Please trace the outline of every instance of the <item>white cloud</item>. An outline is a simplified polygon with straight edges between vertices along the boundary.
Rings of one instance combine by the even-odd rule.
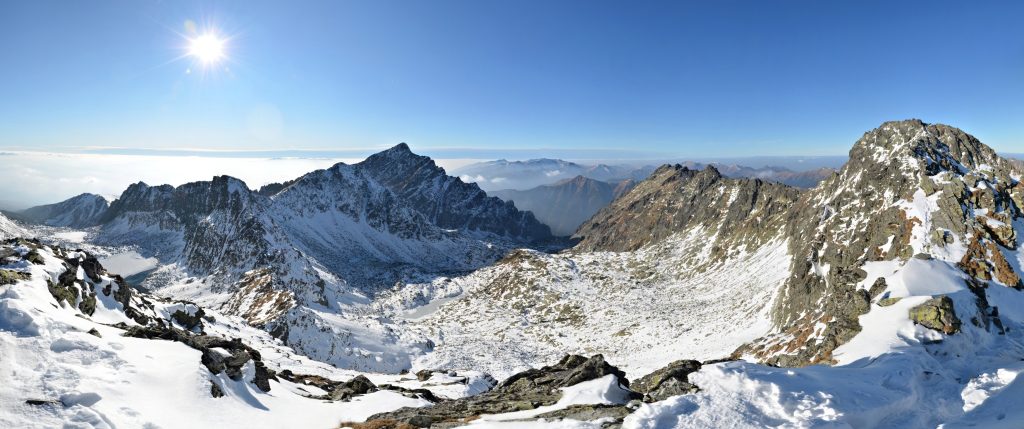
[[[555,170],[546,172],[545,171],[545,175],[548,177],[554,177],[562,174],[563,173],[559,170]]]
[[[481,175],[473,176],[467,175],[463,175],[459,177],[463,182],[470,183],[480,182],[487,181],[485,177]]]
[[[507,179],[503,177],[497,177],[490,180],[491,183],[501,183],[507,181]]]

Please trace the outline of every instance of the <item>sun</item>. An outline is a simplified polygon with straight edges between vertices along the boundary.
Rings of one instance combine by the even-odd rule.
[[[199,60],[203,65],[212,65],[224,59],[226,55],[226,41],[214,33],[205,33],[189,40],[188,54]]]

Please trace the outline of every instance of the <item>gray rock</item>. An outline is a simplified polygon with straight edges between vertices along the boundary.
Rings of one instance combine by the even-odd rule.
[[[628,386],[628,381],[621,370],[607,363],[600,354],[589,358],[573,355],[565,357],[555,365],[525,371],[514,375],[505,380],[494,389],[480,395],[454,400],[444,400],[430,407],[420,408],[404,408],[391,412],[374,415],[367,420],[368,424],[375,421],[390,421],[406,423],[418,427],[453,427],[467,422],[481,414],[493,414],[527,410],[556,403],[561,396],[561,388],[609,375],[615,375],[623,386]],[[642,395],[635,393],[633,397],[638,400]]]
[[[701,369],[701,362],[694,360],[678,360],[652,373],[642,377],[633,383],[632,389],[643,394],[645,402],[654,402],[663,400],[669,397],[697,392],[700,388],[688,382],[688,375]]]
[[[933,298],[909,310],[909,317],[914,323],[948,334],[954,334],[960,331],[961,322],[956,315],[952,299],[945,295]]]

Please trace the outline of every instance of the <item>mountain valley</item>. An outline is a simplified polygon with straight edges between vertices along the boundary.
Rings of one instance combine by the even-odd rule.
[[[32,420],[85,422],[86,427],[182,427],[218,424],[274,427],[295,422],[248,417],[294,415],[311,427],[665,427],[876,427],[1013,427],[1024,415],[1011,406],[1022,399],[1024,360],[1024,256],[1019,251],[1024,202],[1021,168],[961,129],[906,119],[885,123],[856,140],[842,169],[774,176],[721,165],[673,164],[633,170],[546,160],[530,172],[505,160],[486,167],[537,179],[533,189],[498,190],[455,177],[403,143],[354,164],[341,164],[255,190],[229,175],[178,186],[133,184],[113,201],[88,194],[0,218],[0,348],[5,367],[0,390],[0,426],[21,426]],[[134,277],[106,271],[100,263],[127,252],[154,263]],[[153,404],[174,400],[189,406],[180,421]],[[543,168],[573,174],[552,185]],[[124,391],[103,385],[123,382]]]

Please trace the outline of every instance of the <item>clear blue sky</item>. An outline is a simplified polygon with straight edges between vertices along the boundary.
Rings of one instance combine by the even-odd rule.
[[[1024,2],[756,1],[674,2],[632,1],[431,1],[227,2],[106,0],[102,1],[19,1],[0,4],[0,148],[59,150],[86,146],[250,150],[365,150],[405,141],[426,154],[448,148],[451,156],[542,148],[584,152],[665,153],[692,156],[843,154],[860,134],[886,120],[913,117],[960,126],[1003,152],[1024,152]],[[205,70],[186,57],[185,23],[188,19],[228,36],[226,61]]]

